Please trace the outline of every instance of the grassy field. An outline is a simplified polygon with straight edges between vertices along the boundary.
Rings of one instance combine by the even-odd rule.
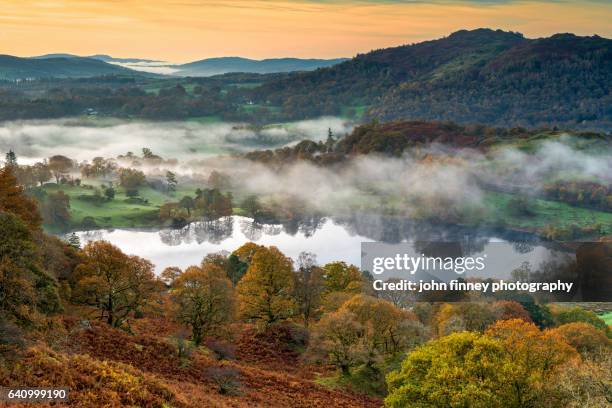
[[[546,236],[546,231],[552,227],[558,230],[587,229],[596,227],[594,235],[603,235],[612,234],[612,213],[576,207],[560,202],[538,199],[531,199],[528,203],[529,213],[517,211],[513,201],[517,197],[508,193],[486,191],[484,197],[485,211],[478,211],[471,216],[466,216],[461,223],[467,225],[485,225],[532,232]],[[178,202],[184,195],[194,196],[196,186],[179,185],[177,191],[170,193],[156,190],[150,187],[139,188],[139,201],[129,200],[122,188],[118,188],[114,200],[97,203],[82,197],[94,195],[94,187],[99,187],[100,182],[88,181],[90,188],[65,185],[59,187],[52,183],[45,185],[44,189],[47,193],[62,190],[70,196],[71,216],[71,229],[79,229],[85,217],[92,217],[98,226],[110,228],[143,227],[152,227],[159,226],[158,210],[161,205],[170,202]],[[348,208],[359,211],[382,211],[386,214],[413,216],[419,218],[419,214],[406,213],[406,206],[410,207],[401,196],[381,196],[376,191],[368,192],[364,191],[361,195],[340,195],[329,197],[328,204],[332,212],[339,212]],[[239,204],[244,197],[240,192],[234,191],[234,205]],[[235,214],[243,214],[237,205]],[[267,197],[259,197],[265,201]]]
[[[168,202],[178,201],[182,197],[186,195],[194,195],[195,187],[179,187],[176,192],[169,194],[155,190],[150,187],[139,188],[139,197],[146,202],[142,204],[127,202],[128,198],[122,188],[118,188],[114,200],[96,203],[78,198],[84,195],[93,195],[93,189],[82,187],[64,185],[46,184],[43,189],[48,193],[60,190],[70,196],[71,228],[77,230],[86,216],[93,217],[97,225],[101,227],[112,228],[151,227],[159,225],[158,211],[160,206]]]
[[[571,206],[565,203],[539,199],[533,199],[530,203],[529,209],[533,212],[529,215],[516,214],[512,208],[511,201],[515,196],[509,193],[487,192],[485,196],[485,202],[491,213],[490,219],[502,224],[532,231],[537,231],[551,225],[561,228],[568,228],[574,226],[583,228],[594,225],[600,225],[602,234],[612,234],[612,213]]]
[[[599,316],[599,317],[604,320],[607,325],[612,325],[612,312],[608,312],[606,313]]]

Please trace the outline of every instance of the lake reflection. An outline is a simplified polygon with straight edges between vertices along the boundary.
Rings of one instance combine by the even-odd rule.
[[[245,217],[233,216],[214,221],[193,223],[181,229],[142,230],[126,229],[86,231],[77,233],[82,242],[104,239],[119,247],[127,254],[140,256],[154,263],[158,272],[169,266],[185,267],[198,264],[206,254],[222,251],[232,251],[249,241],[268,246],[273,245],[295,260],[302,251],[315,253],[320,264],[335,261],[344,261],[358,265],[361,261],[361,243],[376,241],[395,243],[410,241],[418,252],[421,242],[434,241],[459,241],[465,253],[480,253],[489,249],[492,242],[505,243],[501,247],[497,244],[496,249],[513,255],[504,257],[506,264],[504,269],[518,268],[524,260],[544,260],[549,251],[532,237],[526,236],[517,237],[514,243],[507,237],[500,239],[497,234],[485,231],[445,226],[434,226],[399,218],[387,218],[379,216],[353,215],[345,217],[323,218],[318,217],[296,220],[282,224],[262,224]]]
[[[77,234],[83,243],[92,240],[107,240],[120,248],[127,254],[140,256],[154,263],[158,272],[169,266],[177,266],[183,268],[200,263],[203,257],[210,253],[225,251],[231,252],[247,242],[253,241],[266,246],[275,245],[285,254],[295,259],[302,250],[315,253],[319,262],[324,263],[337,260],[344,260],[358,265],[360,261],[360,244],[371,239],[350,232],[342,226],[330,220],[323,219],[313,228],[312,223],[294,229],[289,226],[289,231],[282,225],[259,224],[248,218],[233,216],[214,221],[193,223],[182,229],[165,229],[154,231],[148,231],[128,229],[102,230],[79,232]]]

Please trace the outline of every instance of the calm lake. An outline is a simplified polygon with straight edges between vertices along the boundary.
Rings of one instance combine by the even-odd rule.
[[[408,220],[359,215],[340,218],[318,218],[283,224],[260,224],[246,217],[234,216],[214,221],[193,223],[181,229],[142,230],[126,229],[83,231],[77,233],[82,243],[93,240],[107,240],[120,248],[127,254],[140,256],[153,262],[158,273],[168,266],[186,267],[199,264],[206,254],[222,251],[230,252],[249,241],[268,246],[273,245],[295,260],[302,251],[315,253],[320,264],[333,261],[344,261],[360,266],[361,260],[361,243],[377,241],[391,243],[414,242],[414,254],[419,254],[418,243],[426,241],[460,242],[463,250],[471,255],[487,254],[489,266],[496,268],[498,276],[506,276],[526,261],[535,266],[549,258],[554,251],[546,247],[532,237],[503,237],[487,231],[426,225]]]

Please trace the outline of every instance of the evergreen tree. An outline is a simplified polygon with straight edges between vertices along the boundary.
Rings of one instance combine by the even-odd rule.
[[[176,176],[173,172],[169,171],[167,171],[166,175],[166,179],[168,187],[168,191],[176,191],[177,182],[176,177]]]
[[[327,152],[331,152],[335,143],[335,141],[333,133],[331,129],[332,128],[328,128],[328,134],[327,139],[325,144],[327,151]]]
[[[81,245],[79,237],[73,232],[70,236],[69,236],[67,241],[70,246],[76,249],[80,249]]]
[[[17,165],[17,159],[16,155],[13,150],[9,150],[5,157],[5,165],[8,167],[16,167]]]

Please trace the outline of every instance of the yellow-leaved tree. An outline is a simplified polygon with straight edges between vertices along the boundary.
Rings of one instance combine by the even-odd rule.
[[[298,311],[292,296],[293,284],[293,271],[292,260],[284,255],[275,246],[257,248],[253,254],[246,273],[237,285],[240,315],[243,319],[255,321],[266,325],[280,321],[292,316]]]

